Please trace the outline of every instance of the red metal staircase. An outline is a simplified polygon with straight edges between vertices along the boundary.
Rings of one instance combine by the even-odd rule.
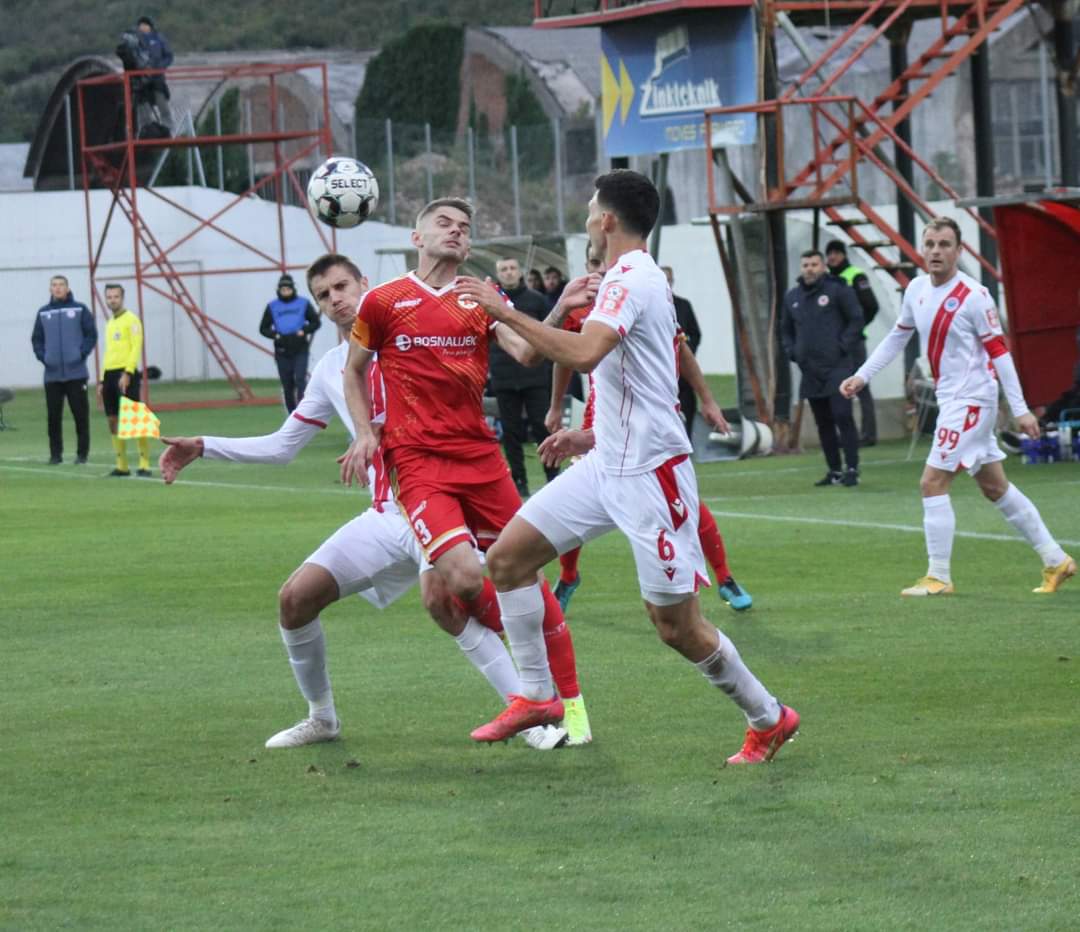
[[[257,399],[217,336],[214,328],[218,327],[265,352],[264,347],[203,312],[163,248],[135,208],[131,191],[126,184],[126,164],[114,165],[108,158],[96,153],[87,152],[87,160],[103,183],[113,191],[113,207],[118,205],[130,224],[146,256],[145,265],[156,271],[142,274],[142,285],[182,308],[236,393],[240,403],[263,403],[266,399]],[[92,278],[100,255],[94,257],[91,273]],[[161,405],[158,410],[166,410],[169,406]]]
[[[902,287],[923,264],[917,245],[907,240],[859,194],[857,168],[868,165],[884,173],[923,220],[933,215],[928,205],[898,170],[882,144],[891,143],[949,198],[960,195],[902,139],[896,130],[912,111],[979,49],[1006,18],[1023,6],[1026,0],[972,0],[968,2],[928,4],[923,0],[841,0],[828,5],[832,12],[855,17],[850,24],[778,99],[757,104],[722,108],[706,112],[706,138],[712,146],[711,121],[747,112],[776,117],[778,152],[782,152],[784,117],[791,107],[809,108],[814,156],[794,174],[787,178],[780,155],[779,183],[767,191],[764,200],[755,203],[719,204],[715,196],[713,151],[709,155],[710,214],[818,207]],[[942,32],[896,79],[868,103],[853,96],[828,95],[839,78],[901,18],[941,14]],[[766,14],[773,23],[778,12],[798,14],[801,20],[826,7],[817,0],[777,0],[767,5]],[[984,270],[1000,279],[996,266],[965,242],[965,249]],[[841,61],[835,59],[860,31],[873,27]],[[966,211],[991,238],[995,231],[973,210]],[[820,82],[811,96],[805,93],[813,80]]]

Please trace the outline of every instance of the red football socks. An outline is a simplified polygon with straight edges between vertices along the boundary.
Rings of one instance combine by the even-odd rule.
[[[545,612],[543,620],[543,630],[551,674],[560,697],[568,699],[580,696],[580,687],[578,682],[574,649],[570,629],[566,626],[560,606],[551,589],[549,583],[545,580],[542,585]]]
[[[560,568],[560,582],[567,584],[573,583],[578,578],[578,563],[581,552],[581,547],[577,547],[559,556]]]
[[[474,618],[482,625],[500,634],[503,632],[500,609],[495,588],[490,579],[486,575],[483,579],[483,588],[477,596],[469,600],[459,599],[468,615]]]
[[[699,538],[705,558],[713,569],[717,580],[721,585],[731,574],[727,564],[725,547],[715,519],[710,510],[702,502],[699,513]]]

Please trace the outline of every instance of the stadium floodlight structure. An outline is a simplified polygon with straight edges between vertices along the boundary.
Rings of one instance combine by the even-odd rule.
[[[199,136],[191,122],[191,135],[157,137],[140,126],[141,89],[148,78],[163,75],[164,71],[125,71],[83,79],[76,86],[92,305],[94,313],[105,310],[97,279],[105,243],[118,213],[130,225],[132,241],[132,275],[118,278],[134,282],[138,316],[144,321],[144,294],[160,295],[182,309],[234,390],[235,399],[156,405],[158,409],[277,403],[279,398],[256,398],[218,334],[245,342],[262,353],[273,354],[264,346],[210,315],[197,299],[187,280],[194,276],[223,276],[275,272],[281,274],[306,267],[287,263],[285,239],[285,190],[293,190],[299,203],[306,203],[306,193],[297,173],[330,156],[332,143],[327,67],[323,61],[176,67],[167,70],[168,80],[173,87],[188,82],[213,86],[218,95],[235,86],[249,95],[266,93],[269,124],[256,130],[249,124],[238,131]],[[269,169],[250,179],[247,188],[205,216],[153,184],[167,155],[196,147],[256,146],[269,146],[273,158]],[[264,197],[271,191],[277,207],[277,243],[272,252],[223,227],[222,217],[252,196]],[[176,252],[198,234],[214,234],[245,250],[252,258],[247,264],[191,270],[178,268]],[[291,128],[284,125],[283,82],[301,77],[316,85],[318,104],[314,127]],[[154,232],[139,199],[151,197],[193,222],[189,230],[170,242]],[[93,125],[88,119],[88,95],[111,95],[117,102],[118,126]],[[112,197],[102,229],[94,230],[90,194],[91,186],[111,190]],[[336,232],[310,218],[327,252],[336,251]],[[154,340],[144,325],[143,366],[146,370],[147,344]],[[149,379],[142,380],[143,400],[149,400]]]

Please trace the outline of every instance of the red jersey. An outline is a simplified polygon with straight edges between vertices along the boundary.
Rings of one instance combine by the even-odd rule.
[[[562,329],[572,332],[580,333],[586,319],[593,309],[593,304],[571,311],[564,320]],[[593,425],[595,406],[595,389],[591,372],[588,376],[589,388],[585,410],[580,430],[591,430]]]
[[[494,323],[478,305],[455,294],[452,283],[436,291],[411,273],[369,290],[362,299],[351,336],[366,349],[378,354],[385,392],[386,419],[381,444],[388,452],[412,450],[457,459],[467,459],[490,450],[497,442],[483,415],[482,397],[488,369],[488,346]]]

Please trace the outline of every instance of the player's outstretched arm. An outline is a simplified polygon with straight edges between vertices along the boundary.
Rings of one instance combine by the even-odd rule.
[[[162,437],[162,442],[166,444],[166,448],[159,458],[158,466],[165,484],[172,484],[180,472],[188,465],[203,454],[204,445],[201,437]]]
[[[371,422],[371,403],[368,385],[368,372],[374,353],[364,347],[352,336],[343,375],[344,396],[353,422],[355,438],[344,455],[338,459],[341,469],[341,480],[344,485],[349,486],[355,481],[362,486],[368,486],[368,471],[379,445],[378,429]]]

